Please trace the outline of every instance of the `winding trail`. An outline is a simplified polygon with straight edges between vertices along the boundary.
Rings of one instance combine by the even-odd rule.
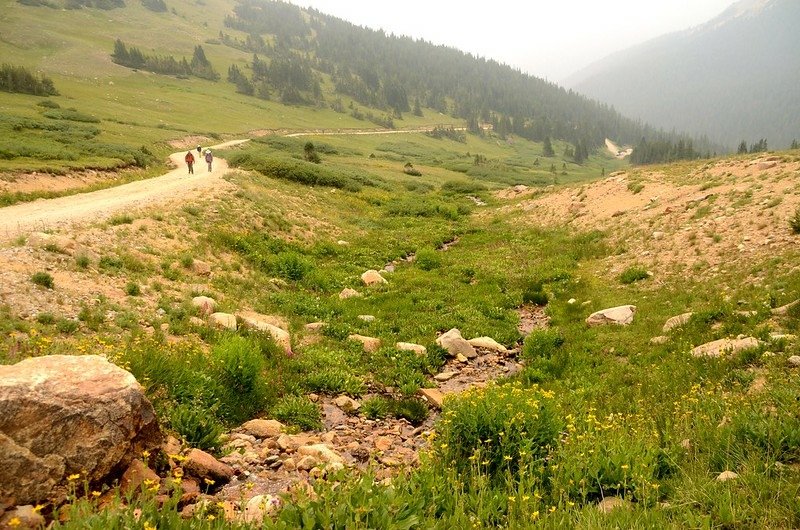
[[[212,171],[208,173],[205,161],[200,156],[195,165],[195,173],[188,176],[184,157],[186,150],[171,154],[169,158],[176,168],[163,175],[101,190],[50,199],[42,199],[0,208],[0,242],[7,241],[21,234],[32,231],[60,228],[68,224],[97,220],[119,212],[194,195],[198,191],[219,187],[226,182],[221,178],[229,169],[226,160],[215,157]],[[215,150],[243,143],[249,140],[235,140],[210,147]]]

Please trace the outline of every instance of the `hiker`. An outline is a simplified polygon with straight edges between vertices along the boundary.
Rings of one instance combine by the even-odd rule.
[[[212,166],[213,156],[210,149],[206,149],[205,152],[205,160],[208,164],[208,171],[211,172],[212,170]]]
[[[196,149],[198,154],[199,157],[201,154],[201,147],[199,144]]]
[[[195,162],[195,158],[191,151],[187,151],[185,158],[185,161],[188,167],[188,174],[193,174],[193,166]]]

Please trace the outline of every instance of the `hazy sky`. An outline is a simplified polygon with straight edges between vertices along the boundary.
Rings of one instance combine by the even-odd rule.
[[[512,65],[539,77],[559,82],[575,71],[613,52],[663,34],[697,25],[713,18],[735,1],[728,0],[495,0],[475,2],[450,0],[404,0],[400,1],[360,0],[290,0],[297,5],[308,6],[357,24],[401,35],[422,38],[435,44],[443,44]]]

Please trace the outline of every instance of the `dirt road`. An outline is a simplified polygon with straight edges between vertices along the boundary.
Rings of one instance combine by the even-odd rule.
[[[171,155],[170,159],[177,168],[161,176],[101,190],[57,198],[18,204],[0,209],[0,242],[10,240],[19,235],[31,231],[61,228],[68,224],[97,220],[115,214],[150,205],[178,199],[202,190],[218,187],[226,182],[221,177],[229,170],[225,159],[215,158],[210,173],[202,156],[197,156],[194,175],[188,175],[184,160],[185,150]],[[243,143],[248,140],[237,140],[210,147],[218,149]]]

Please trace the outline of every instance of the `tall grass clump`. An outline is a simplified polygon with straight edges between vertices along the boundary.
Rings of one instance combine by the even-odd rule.
[[[622,284],[628,285],[638,281],[644,280],[650,278],[647,270],[639,266],[631,266],[621,273],[619,279]]]
[[[794,215],[789,221],[790,228],[792,233],[796,235],[800,233],[800,206],[795,211]]]

